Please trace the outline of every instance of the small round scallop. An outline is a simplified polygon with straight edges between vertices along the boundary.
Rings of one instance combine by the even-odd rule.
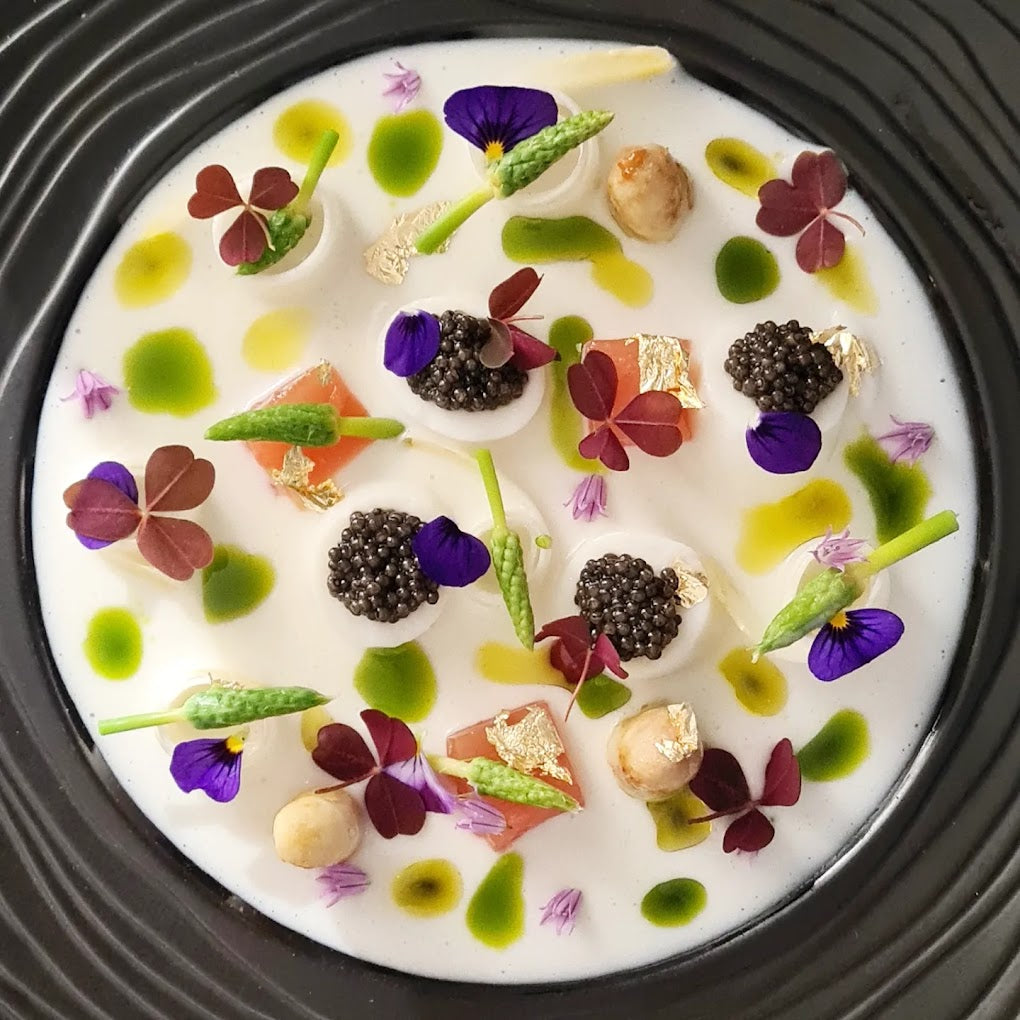
[[[693,208],[693,188],[687,171],[665,147],[657,144],[624,146],[617,154],[607,180],[607,195],[611,212],[615,221],[628,235],[647,242],[662,243],[672,240]]]
[[[530,370],[523,394],[509,404],[496,409],[470,412],[445,410],[413,393],[405,379],[387,371],[383,366],[383,353],[387,329],[397,314],[423,311],[438,315],[447,310],[459,310],[483,319],[488,317],[485,298],[474,294],[450,294],[424,298],[395,309],[385,322],[379,337],[378,350],[379,371],[386,381],[384,402],[392,417],[419,425],[448,438],[467,443],[486,443],[511,436],[525,427],[535,415],[542,403],[545,391],[545,368]]]
[[[574,598],[578,578],[587,561],[612,553],[625,554],[646,560],[656,573],[679,562],[695,571],[706,573],[702,560],[695,550],[681,541],[664,536],[638,532],[617,531],[605,534],[582,542],[570,555],[563,569],[554,605],[556,618],[578,614]],[[678,609],[681,620],[677,635],[666,645],[659,660],[636,657],[622,664],[632,680],[652,679],[673,673],[695,654],[705,633],[711,613],[711,595],[692,607]]]
[[[330,867],[347,859],[356,851],[361,839],[361,828],[357,803],[344,789],[320,793],[308,792],[300,794],[281,808],[275,816],[273,824],[273,838],[277,854],[283,862],[305,869]]]

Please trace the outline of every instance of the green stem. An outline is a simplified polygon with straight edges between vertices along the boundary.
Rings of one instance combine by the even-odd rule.
[[[98,725],[98,732],[102,735],[108,735],[147,727],[160,726],[185,721],[184,707],[173,710],[139,714],[100,721]]]
[[[480,470],[495,528],[507,528],[507,523],[504,506],[491,452],[487,449],[483,448],[476,451],[474,455]]]
[[[338,417],[337,422],[338,434],[342,436],[375,439],[391,439],[399,436],[405,431],[405,426],[399,421],[388,418],[360,417]]]
[[[470,763],[452,758],[438,755],[436,756],[429,756],[429,761],[435,770],[444,774],[465,780],[467,780],[470,773]]]
[[[298,193],[291,205],[292,210],[299,213],[305,213],[309,202],[323,172],[339,141],[339,136],[337,132],[332,130],[326,130],[321,136],[312,155]]]
[[[957,531],[959,526],[956,514],[947,510],[934,515],[911,528],[874,550],[869,556],[866,564],[862,564],[862,573],[869,575],[876,573]]]
[[[415,240],[415,247],[420,254],[434,254],[466,220],[484,205],[494,198],[495,194],[490,185],[471,194],[452,206]]]

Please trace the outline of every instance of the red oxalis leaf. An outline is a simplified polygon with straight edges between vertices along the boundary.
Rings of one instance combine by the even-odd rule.
[[[820,153],[802,152],[795,161],[791,174],[793,185],[797,192],[811,202],[818,213],[823,213],[835,207],[845,197],[847,181],[846,175],[838,159],[832,151],[827,150]]]
[[[755,852],[764,848],[773,840],[775,833],[774,827],[767,817],[756,808],[734,820],[727,828],[723,840],[723,851],[728,854],[734,851]]]
[[[533,268],[527,267],[518,271],[493,289],[489,297],[489,316],[499,320],[505,320],[515,315],[535,292],[542,279]]]
[[[361,712],[361,717],[375,745],[381,767],[405,761],[417,754],[417,743],[413,734],[404,722],[375,709],[368,709]]]
[[[805,272],[811,273],[838,265],[844,255],[845,247],[845,235],[823,216],[811,223],[798,240],[795,253],[798,266]]]
[[[617,394],[618,378],[614,363],[609,356],[599,351],[590,351],[582,361],[569,366],[567,373],[568,388],[573,402],[579,412],[593,422],[604,422],[609,420]]]
[[[632,400],[615,416],[614,423],[642,451],[653,456],[664,457],[676,452],[682,443],[682,436],[679,429],[679,423],[682,407],[679,401],[673,394],[662,391],[648,391],[639,394]]]
[[[248,262],[256,262],[264,253],[268,245],[267,224],[261,213],[257,213],[245,208],[220,239],[219,250],[221,258],[227,265],[235,266]]]
[[[298,195],[299,187],[291,178],[287,170],[279,167],[260,168],[254,173],[248,204],[263,210],[277,210],[289,204]]]
[[[64,502],[72,508],[66,519],[67,525],[78,534],[88,538],[111,542],[125,538],[132,534],[138,526],[141,516],[138,506],[116,486],[102,479],[86,479],[71,486],[64,494]]]
[[[423,799],[417,791],[384,772],[380,772],[372,776],[364,790],[364,800],[367,813],[378,833],[385,839],[393,839],[397,834],[412,835],[417,834],[425,824],[426,811]]]
[[[591,644],[589,625],[585,619],[579,615],[576,615],[558,619],[545,624],[535,635],[535,642],[551,637],[558,638],[562,640],[571,657],[576,658],[583,655],[589,648]]]
[[[488,319],[490,327],[490,336],[479,352],[479,359],[486,368],[499,368],[510,360],[514,353],[514,349],[509,326],[495,318]]]
[[[608,637],[604,634],[599,634],[595,641],[593,658],[598,665],[598,672],[607,669],[623,680],[629,675],[622,666],[618,652]]]
[[[144,516],[137,534],[137,544],[141,553],[149,563],[174,580],[187,581],[196,570],[204,568],[212,561],[214,552],[212,540],[206,531],[199,525],[191,521],[175,518],[155,516]]]
[[[147,510],[160,512],[189,510],[198,507],[211,493],[215,480],[215,469],[207,459],[196,459],[190,448],[180,445],[159,447],[151,455],[145,468],[145,494]]]
[[[359,782],[371,775],[376,769],[376,762],[363,737],[348,724],[332,723],[319,728],[316,747],[312,752],[312,759],[319,768],[346,784]]]
[[[691,791],[715,812],[732,813],[746,806],[750,801],[750,793],[747,781],[739,762],[730,752],[716,748],[706,748],[701,766],[689,785]]]
[[[615,471],[625,471],[629,469],[629,457],[623,445],[608,424],[603,424],[593,432],[583,438],[578,445],[578,451],[585,458],[599,460],[608,468]]]
[[[188,212],[194,218],[207,219],[243,203],[242,199],[230,172],[223,165],[211,165],[200,170],[196,177],[196,191],[188,201]]]
[[[554,348],[514,325],[508,326],[513,353],[511,360],[513,366],[523,371],[527,371],[544,366],[559,359],[559,352]]]
[[[785,738],[778,742],[773,750],[765,771],[764,789],[758,804],[765,806],[792,806],[798,802],[801,792],[801,775],[798,761],[794,753],[791,741]]]

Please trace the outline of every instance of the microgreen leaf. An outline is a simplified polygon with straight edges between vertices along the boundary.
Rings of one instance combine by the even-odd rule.
[[[392,764],[403,762],[417,754],[417,742],[412,732],[403,721],[391,717],[376,709],[367,709],[361,712],[361,718],[369,732],[377,751],[380,766],[384,768]]]
[[[207,459],[196,459],[192,451],[186,446],[174,445],[159,448],[153,452],[147,463],[145,471],[145,488],[146,508],[148,512],[182,511],[196,508],[210,496],[215,480],[215,469]]]
[[[682,436],[679,430],[679,421],[682,408],[678,400],[673,394],[662,391],[649,391],[637,394],[614,418],[615,425],[642,451],[652,456],[665,457],[677,451],[682,443]]]
[[[717,748],[706,748],[699,770],[689,784],[691,791],[716,813],[733,813],[747,806],[751,799],[747,779],[738,761],[730,752]]]
[[[736,819],[727,827],[723,840],[723,852],[728,853],[736,851],[755,852],[764,848],[773,840],[775,833],[774,826],[762,812],[755,808]]]
[[[372,775],[376,768],[376,762],[363,737],[349,725],[338,723],[324,725],[318,732],[316,746],[312,753],[313,762],[321,769],[345,784],[357,783]]]
[[[278,210],[289,204],[298,194],[299,187],[291,178],[287,170],[279,167],[260,168],[254,173],[249,199],[250,205],[262,210]]]
[[[530,266],[521,269],[495,287],[489,295],[488,305],[490,316],[498,320],[508,320],[517,313],[534,293],[543,278]]]
[[[230,266],[238,266],[242,264],[256,262],[262,256],[269,244],[268,222],[263,214],[245,208],[223,234],[219,244],[219,251],[222,261]]]
[[[578,451],[586,458],[600,461],[605,467],[615,471],[624,471],[629,469],[629,458],[624,447],[617,436],[605,423],[578,443]]]
[[[200,170],[196,177],[196,190],[187,203],[188,212],[193,218],[202,219],[212,218],[220,213],[243,203],[242,199],[232,176],[228,169],[221,165],[211,165]]]
[[[603,421],[610,418],[617,391],[618,377],[612,358],[600,351],[590,351],[582,361],[572,365],[567,370],[567,382],[572,401],[579,412],[591,421]]]
[[[583,617],[577,615],[556,620],[545,625],[535,636],[535,642],[551,637],[557,638],[550,651],[550,663],[575,687],[565,715],[568,715],[584,683],[608,669],[623,680],[629,675],[623,668],[617,651],[605,634],[598,634],[593,642],[588,623]]]
[[[184,519],[150,515],[145,515],[138,529],[137,542],[139,550],[146,560],[163,573],[175,580],[187,581],[196,570],[202,569],[212,562],[214,551],[212,540],[206,531],[198,524]]]
[[[384,839],[391,839],[400,834],[409,835],[417,834],[424,826],[426,815],[425,806],[420,794],[415,790],[384,772],[380,772],[371,777],[364,790],[365,808],[374,827]]]
[[[511,361],[513,366],[523,371],[529,371],[543,366],[559,359],[560,355],[553,347],[514,325],[510,324],[508,328],[513,349],[513,354]]]
[[[479,359],[486,368],[498,368],[510,361],[514,354],[514,347],[510,327],[499,319],[489,318],[490,336],[479,352]]]
[[[138,506],[119,488],[110,482],[97,478],[91,478],[75,483],[64,492],[64,502],[70,509],[66,519],[67,525],[80,536],[106,542],[113,542],[130,536],[138,526],[141,516]]]
[[[792,806],[798,802],[801,791],[801,777],[799,765],[790,740],[784,737],[775,746],[766,767],[763,792],[757,803],[763,806]]]
[[[480,352],[479,357],[485,367],[496,368],[510,362],[523,372],[540,367],[557,359],[559,355],[556,350],[515,325],[515,316],[536,290],[542,278],[532,267],[525,267],[495,287],[489,297],[489,312],[490,338]],[[524,318],[541,318],[541,316],[525,316]]]

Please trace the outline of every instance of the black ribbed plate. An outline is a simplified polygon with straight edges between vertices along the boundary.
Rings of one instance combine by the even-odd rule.
[[[1020,435],[1019,335],[1020,141],[1020,8],[1016,0],[534,0],[0,0],[0,439],[0,846],[0,1016],[13,1018],[304,1020],[371,1017],[582,1016],[812,1020],[904,1018],[1014,1020],[1020,1015],[1020,654],[1018,628],[1020,481],[1013,444]],[[343,957],[270,922],[227,894],[175,852],[116,786],[66,705],[39,619],[26,518],[38,412],[50,366],[76,298],[125,215],[180,154],[282,86],[335,62],[400,41],[505,34],[610,38],[665,45],[692,71],[840,153],[854,181],[931,284],[972,396],[972,423],[980,450],[982,516],[977,577],[939,580],[973,587],[972,605],[939,719],[899,792],[866,836],[815,888],[746,934],[671,963],[577,987],[489,989],[409,978]]]

